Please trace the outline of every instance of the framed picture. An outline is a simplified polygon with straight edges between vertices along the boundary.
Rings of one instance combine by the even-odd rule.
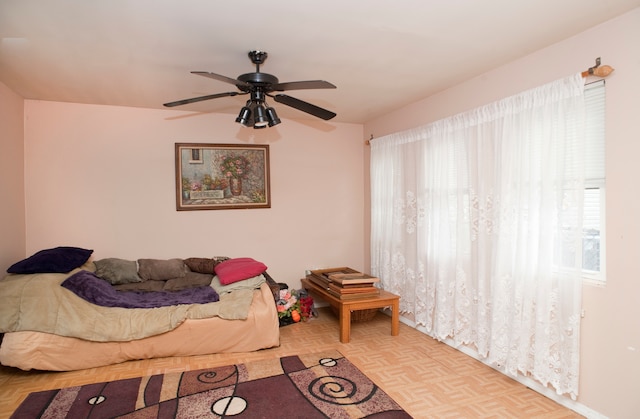
[[[175,143],[176,184],[176,207],[177,211],[188,210],[271,208],[270,189],[269,145],[262,145]]]

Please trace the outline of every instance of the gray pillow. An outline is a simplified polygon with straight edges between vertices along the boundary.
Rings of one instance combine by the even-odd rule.
[[[209,274],[214,274],[214,270],[215,266],[221,262],[229,259],[229,257],[223,256],[219,256],[211,258],[205,258],[193,257],[185,259],[184,262],[189,268],[191,271],[200,273]]]
[[[127,291],[150,292],[157,292],[162,291],[166,281],[155,281],[151,280],[138,283],[132,283],[116,285],[112,287],[118,291]]]
[[[138,274],[138,270],[136,261],[132,261],[115,258],[107,258],[95,261],[94,262],[96,268],[95,275],[114,285],[143,282],[143,279]]]
[[[204,286],[208,286],[211,284],[213,276],[212,274],[206,274],[195,272],[188,272],[184,277],[180,278],[175,278],[167,280],[164,286],[163,291],[177,291],[189,288],[199,287]]]
[[[167,280],[175,278],[180,278],[184,277],[188,269],[183,260],[175,258],[175,259],[162,260],[154,259],[138,259],[138,274],[145,280]]]

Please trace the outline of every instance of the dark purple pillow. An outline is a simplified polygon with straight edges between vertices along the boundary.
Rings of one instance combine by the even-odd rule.
[[[54,248],[42,250],[27,258],[13,264],[7,271],[8,273],[19,274],[52,273],[67,273],[83,265],[89,258],[94,251],[75,247],[62,246]]]

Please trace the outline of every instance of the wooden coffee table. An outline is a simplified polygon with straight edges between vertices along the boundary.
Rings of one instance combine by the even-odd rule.
[[[371,297],[359,299],[342,300],[332,295],[318,285],[306,278],[302,278],[301,281],[303,287],[313,294],[326,301],[332,305],[339,308],[340,338],[340,342],[344,343],[348,343],[350,339],[351,321],[351,311],[382,308],[390,306],[392,311],[391,326],[391,335],[396,337],[399,333],[399,296],[380,289],[380,295],[376,297]]]

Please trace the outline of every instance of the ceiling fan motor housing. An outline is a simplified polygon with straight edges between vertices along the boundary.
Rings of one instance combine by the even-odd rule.
[[[270,91],[269,87],[279,82],[278,78],[270,74],[258,72],[248,73],[240,75],[237,79],[251,85],[256,85],[268,88],[264,90]],[[241,90],[246,91],[250,91],[252,86],[240,85],[235,85]]]

